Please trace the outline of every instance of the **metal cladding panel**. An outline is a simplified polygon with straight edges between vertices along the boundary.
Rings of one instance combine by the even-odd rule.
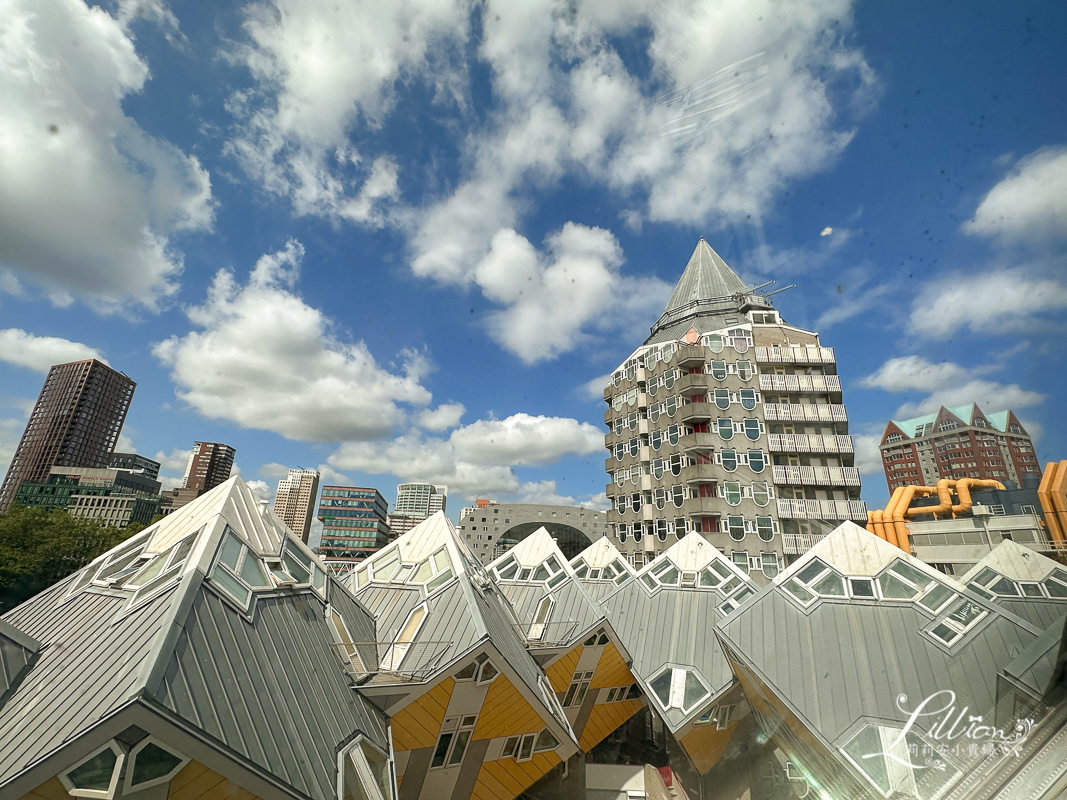
[[[1038,636],[1011,617],[994,614],[948,653],[921,632],[932,619],[911,604],[879,603],[821,602],[807,615],[773,586],[719,627],[728,642],[764,676],[773,691],[789,703],[796,713],[828,741],[834,742],[861,716],[904,722],[909,716],[897,707],[897,697],[906,695],[905,708],[911,710],[936,691],[955,691],[957,708],[968,707],[974,713],[986,713],[996,702],[997,673]]]
[[[170,607],[173,588],[124,617],[117,619],[127,599],[86,591],[62,606],[55,605],[70,583],[68,579],[5,615],[5,620],[42,644],[40,655],[0,713],[0,785],[73,738],[85,732],[141,690],[142,666],[153,657],[152,644]]]
[[[546,635],[546,640],[552,640],[557,633],[570,632],[573,637],[588,629],[604,617],[603,613],[571,578],[552,589],[546,591],[544,583],[506,583],[500,585],[500,589],[509,602],[518,621],[525,626],[532,622],[542,598],[549,594],[554,598],[554,604],[548,622],[552,626],[551,633]]]
[[[1067,602],[1059,601],[1023,599],[1018,600],[998,597],[997,603],[1011,613],[1039,628],[1045,629],[1057,623],[1061,628],[1067,615]]]
[[[335,797],[336,749],[358,731],[384,749],[388,749],[385,717],[349,686],[342,663],[330,644],[333,640],[317,599],[309,594],[258,598],[251,623],[212,591],[201,589],[189,614],[155,700],[305,796],[324,800]]]

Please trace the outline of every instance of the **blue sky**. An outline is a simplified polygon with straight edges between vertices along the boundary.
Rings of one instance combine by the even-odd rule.
[[[392,503],[399,480],[449,483],[452,516],[472,498],[604,504],[602,379],[642,343],[701,234],[748,281],[798,285],[774,299],[788,322],[817,329],[837,353],[869,505],[887,496],[874,446],[887,418],[975,400],[991,411],[1012,406],[1036,435],[1043,461],[1067,455],[1061,407],[1067,294],[1066,7],[1049,3],[670,2],[507,2],[288,0],[223,4],[130,0],[90,7],[74,0],[12,0],[0,50],[0,467],[7,465],[49,364],[96,354],[138,382],[122,445],[161,460],[169,483],[179,479],[194,439],[233,444],[241,474],[269,498],[286,466],[320,467],[327,481],[377,486]]]

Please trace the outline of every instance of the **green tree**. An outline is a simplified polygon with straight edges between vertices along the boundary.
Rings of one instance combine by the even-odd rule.
[[[130,536],[134,532],[104,526],[92,521],[74,517],[63,510],[51,510],[41,507],[15,507],[0,516],[0,613],[10,609],[69,575]]]

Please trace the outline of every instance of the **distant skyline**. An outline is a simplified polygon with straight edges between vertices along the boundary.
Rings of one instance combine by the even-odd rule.
[[[1067,66],[1067,8],[1053,4],[856,4],[835,0],[799,4],[646,2],[595,3],[297,0],[195,4],[13,0],[0,50],[0,164],[0,469],[5,472],[50,365],[97,356],[138,383],[118,449],[157,459],[165,486],[179,485],[194,441],[224,441],[237,449],[236,467],[267,500],[291,467],[317,468],[324,483],[377,487],[392,504],[398,482],[447,484],[452,517],[476,498],[604,506],[603,380],[648,336],[700,235],[748,282],[798,286],[773,298],[787,322],[815,330],[835,349],[869,507],[880,507],[888,495],[876,447],[886,421],[973,401],[989,412],[1012,408],[1034,436],[1041,462],[1067,457],[1061,412],[1067,323]]]

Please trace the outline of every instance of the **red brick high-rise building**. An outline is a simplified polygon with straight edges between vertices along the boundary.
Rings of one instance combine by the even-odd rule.
[[[889,490],[908,485],[933,485],[940,479],[969,477],[1013,482],[1021,488],[1031,482],[1036,487],[1042,472],[1031,438],[1012,410],[985,413],[975,403],[952,407],[940,407],[935,413],[904,420],[890,420],[883,434],[880,449]]]
[[[9,508],[22,481],[46,481],[52,466],[97,468],[107,468],[137,385],[130,378],[94,358],[51,367],[0,490],[0,514]]]

